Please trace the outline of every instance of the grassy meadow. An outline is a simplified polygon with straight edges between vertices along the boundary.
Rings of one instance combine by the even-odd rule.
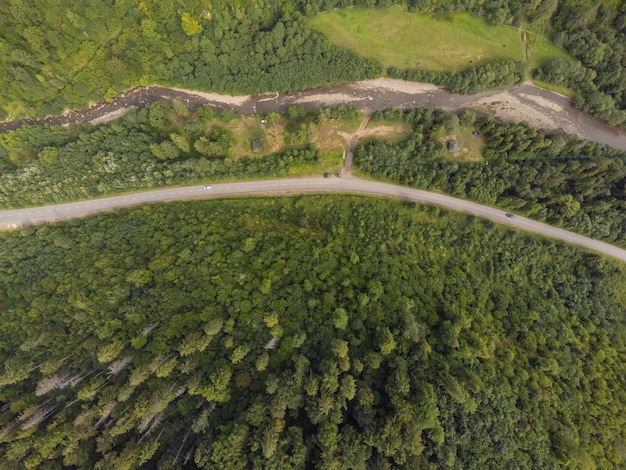
[[[436,17],[404,12],[397,9],[362,9],[352,8],[324,13],[317,16],[311,21],[311,26],[326,35],[332,43],[349,49],[363,56],[377,60],[384,65],[402,68],[421,68],[425,70],[441,72],[446,71],[459,72],[469,67],[499,60],[511,59],[517,61],[528,61],[531,67],[536,67],[543,61],[550,58],[568,58],[567,54],[544,38],[531,34],[524,34],[516,28],[501,25],[495,26],[489,25],[481,18],[468,14],[459,14]]]

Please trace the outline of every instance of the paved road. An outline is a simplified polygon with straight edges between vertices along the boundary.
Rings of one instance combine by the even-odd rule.
[[[556,239],[621,260],[626,262],[626,250],[586,237],[522,217],[518,216],[513,219],[507,218],[504,211],[444,195],[385,183],[355,178],[325,178],[315,177],[213,184],[211,189],[204,190],[202,185],[164,189],[71,203],[30,208],[0,211],[0,229],[11,229],[83,217],[126,207],[177,200],[219,198],[227,196],[256,194],[271,195],[314,193],[348,193],[387,196],[440,206],[449,209],[470,214],[518,229]]]

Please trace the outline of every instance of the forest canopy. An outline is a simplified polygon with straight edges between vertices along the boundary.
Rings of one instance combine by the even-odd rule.
[[[553,241],[530,237],[471,217],[413,204],[370,198],[316,196],[310,197],[188,202],[154,206],[0,235],[0,465],[4,470],[72,467],[81,469],[158,467],[230,469],[241,468],[513,468],[610,467],[623,464],[626,427],[624,415],[626,363],[626,277],[622,265]]]
[[[90,102],[98,102],[137,85],[158,84],[238,94],[255,94],[271,91],[286,91],[342,82],[349,82],[380,75],[380,65],[370,60],[363,59],[346,50],[330,45],[321,34],[311,31],[302,15],[290,3],[245,1],[239,2],[187,0],[183,2],[121,1],[96,3],[82,0],[64,6],[62,1],[37,0],[33,2],[1,2],[0,11],[0,87],[3,91],[0,101],[1,118],[58,114],[65,108],[81,107]]]
[[[574,89],[577,93],[573,101],[578,107],[595,115],[614,125],[626,126],[626,10],[623,3],[621,9],[613,9],[603,2],[578,2],[567,0],[559,3],[559,7],[552,20],[556,33],[554,40],[579,60],[575,63],[553,60],[536,72],[537,78]]]

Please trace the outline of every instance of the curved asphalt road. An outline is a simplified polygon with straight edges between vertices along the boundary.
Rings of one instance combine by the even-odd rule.
[[[325,178],[313,177],[213,184],[211,189],[204,190],[202,185],[171,188],[55,205],[0,211],[0,229],[14,229],[22,227],[78,218],[126,207],[177,200],[218,198],[227,196],[259,194],[268,195],[276,195],[331,192],[389,196],[434,205],[469,214],[522,230],[562,241],[621,260],[626,262],[626,250],[609,244],[519,216],[511,219],[505,216],[505,211],[440,194],[374,181],[357,178]]]

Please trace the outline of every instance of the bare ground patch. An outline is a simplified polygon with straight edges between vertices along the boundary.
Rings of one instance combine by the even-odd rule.
[[[403,140],[411,135],[412,131],[401,125],[393,126],[384,125],[365,129],[362,131],[356,134],[358,140],[370,139],[373,138],[395,142]]]
[[[227,129],[233,133],[235,140],[234,144],[229,151],[229,157],[235,159],[247,156],[256,156],[260,157],[277,152],[285,148],[284,136],[285,134],[285,123],[282,121],[262,123],[258,117],[247,116],[247,117],[236,118],[226,123],[222,122],[218,117],[207,124],[204,134],[208,136],[213,128],[220,127]],[[260,146],[257,152],[253,152],[253,142],[257,140]]]
[[[475,130],[470,126],[464,126],[459,128],[456,133],[441,137],[439,140],[445,143],[448,141],[453,140],[457,142],[459,146],[459,150],[455,152],[449,152],[449,159],[461,162],[479,162],[484,161],[482,154],[485,144],[484,137],[481,135],[476,136],[471,133]]]
[[[238,96],[230,95],[220,95],[222,94],[204,92],[193,90],[172,87],[168,89],[175,91],[193,95],[198,96],[206,100],[211,102],[218,103],[226,105],[231,105],[240,106],[246,103],[250,99],[249,95]]]
[[[344,132],[338,130],[338,125],[334,123],[327,124],[321,125],[317,128],[317,132],[311,142],[324,153],[342,150],[346,148],[347,144],[343,136]]]
[[[557,129],[558,125],[554,115],[562,112],[557,106],[548,102],[544,103],[536,98],[532,100],[536,105],[535,107],[523,102],[511,94],[503,92],[470,103],[466,106],[476,108],[494,115],[502,120],[516,122],[524,121],[531,125],[531,126],[553,130]]]
[[[441,87],[428,83],[414,82],[410,82],[402,80],[389,78],[378,78],[357,82],[355,85],[362,89],[381,89],[399,93],[418,94],[423,94],[436,91],[441,89]]]

